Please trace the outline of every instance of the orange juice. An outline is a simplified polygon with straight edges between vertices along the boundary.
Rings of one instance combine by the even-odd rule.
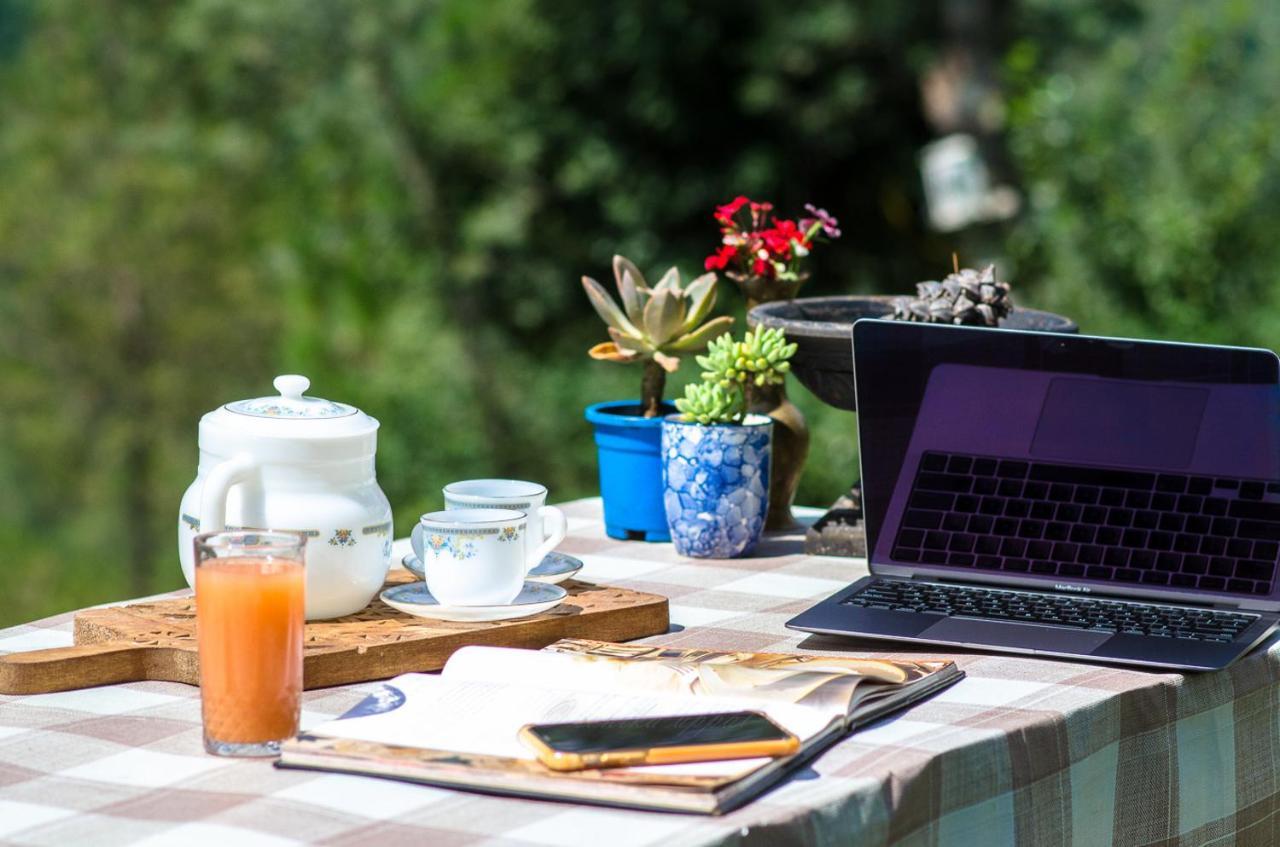
[[[230,744],[253,744],[283,740],[297,733],[303,677],[302,648],[304,621],[304,568],[301,562],[278,559],[235,557],[211,559],[200,563],[196,570],[197,631],[205,740]]]

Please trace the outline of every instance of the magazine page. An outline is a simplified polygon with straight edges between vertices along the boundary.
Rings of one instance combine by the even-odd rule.
[[[671,663],[696,666],[699,671],[699,685],[706,694],[731,689],[751,697],[790,702],[810,707],[847,713],[866,697],[877,697],[914,686],[934,674],[949,675],[956,670],[951,660],[897,660],[803,654],[712,650],[697,648],[674,648],[657,645],[626,645],[582,639],[562,639],[545,650],[589,656],[615,658],[637,663]]]
[[[453,655],[442,672],[446,678],[478,681],[502,679],[523,684],[546,684],[595,691],[661,692],[683,696],[744,698],[756,702],[792,703],[831,714],[847,714],[867,693],[906,686],[951,666],[950,662],[911,661],[670,648],[657,645],[627,645],[579,639],[563,639],[540,651],[467,646]]]
[[[770,718],[805,741],[827,730],[833,721],[815,711],[785,703],[765,704],[729,698],[704,699],[659,693],[608,693],[561,687],[557,678],[543,678],[547,687],[452,679],[444,676],[406,674],[392,680],[346,716],[313,728],[308,734],[471,755],[535,761],[535,755],[517,739],[518,730],[527,723],[584,721],[632,717],[688,715],[753,709],[765,712]],[[743,775],[768,762],[768,758],[653,766],[634,769],[653,774],[720,777]]]

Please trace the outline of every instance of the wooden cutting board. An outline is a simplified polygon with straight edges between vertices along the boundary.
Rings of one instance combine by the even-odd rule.
[[[344,618],[306,623],[304,651],[304,687],[310,689],[388,678],[405,672],[439,670],[454,651],[469,644],[539,649],[561,638],[586,638],[609,641],[624,641],[667,632],[669,625],[668,599],[623,588],[597,586],[570,580],[562,584],[570,595],[556,608],[531,618],[485,623],[453,623],[416,618],[392,609],[376,598],[365,610]],[[33,694],[144,680],[160,680],[199,684],[194,600],[193,596],[78,612],[74,621],[74,646],[0,655],[0,694]],[[396,569],[389,575],[387,586],[413,581],[413,575]]]

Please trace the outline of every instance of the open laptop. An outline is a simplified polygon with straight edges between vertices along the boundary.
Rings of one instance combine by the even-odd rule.
[[[858,321],[852,333],[869,575],[788,622],[796,630],[1183,669],[1222,669],[1272,633],[1280,617],[1280,359],[1264,350],[872,320]]]

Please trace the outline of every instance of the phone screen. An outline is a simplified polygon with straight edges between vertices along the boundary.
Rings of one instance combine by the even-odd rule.
[[[568,753],[588,754],[619,750],[693,746],[787,739],[791,735],[758,712],[739,712],[685,716],[625,719],[591,722],[535,725],[529,730],[551,749]]]

